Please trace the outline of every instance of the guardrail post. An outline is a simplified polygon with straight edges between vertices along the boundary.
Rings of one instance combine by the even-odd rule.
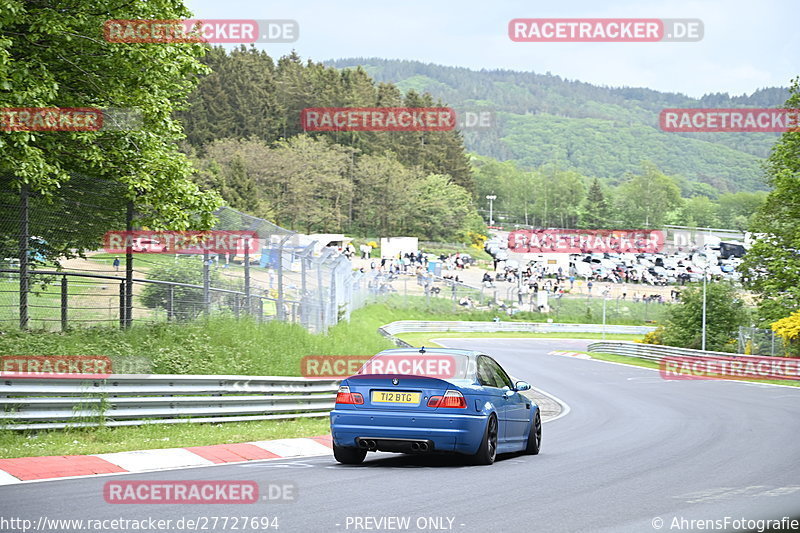
[[[61,285],[61,331],[63,332],[67,331],[68,327],[68,310],[67,312],[68,304],[68,281],[66,276],[63,275]]]

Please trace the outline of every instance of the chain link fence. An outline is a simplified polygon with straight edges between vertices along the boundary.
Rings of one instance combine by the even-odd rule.
[[[749,327],[739,327],[738,338],[738,353],[750,355],[779,356],[787,355],[782,338],[774,333],[771,329],[764,329]]]
[[[49,195],[34,194],[14,183],[13,178],[0,177],[0,330],[21,329],[65,330],[71,327],[105,324],[128,327],[135,322],[159,322],[189,320],[216,315],[239,317],[249,316],[259,321],[275,320],[298,323],[314,332],[323,332],[381,293],[380,273],[355,271],[348,259],[337,250],[264,220],[224,206],[215,213],[217,222],[213,230],[224,232],[252,232],[258,242],[241,253],[134,253],[130,245],[124,254],[109,253],[100,243],[106,231],[131,230],[135,212],[118,184],[81,176],[77,176]]]

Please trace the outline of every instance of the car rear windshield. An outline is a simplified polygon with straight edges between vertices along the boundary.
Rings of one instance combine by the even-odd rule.
[[[377,374],[388,374],[411,375],[444,379],[466,379],[470,373],[470,359],[467,355],[457,354],[433,353],[400,353],[378,354],[365,363],[357,373],[362,375]]]

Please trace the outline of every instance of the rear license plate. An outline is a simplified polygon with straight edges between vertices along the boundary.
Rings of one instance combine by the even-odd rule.
[[[371,399],[372,403],[391,403],[414,404],[419,404],[420,400],[420,393],[412,392],[378,391],[372,391]]]

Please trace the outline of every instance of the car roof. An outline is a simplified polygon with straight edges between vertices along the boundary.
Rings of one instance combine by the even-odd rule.
[[[424,355],[461,355],[469,357],[476,357],[480,355],[486,355],[482,352],[462,349],[438,348],[425,348]],[[421,353],[420,348],[399,348],[397,349],[388,349],[382,351],[375,355],[412,355],[410,354],[418,355]]]

